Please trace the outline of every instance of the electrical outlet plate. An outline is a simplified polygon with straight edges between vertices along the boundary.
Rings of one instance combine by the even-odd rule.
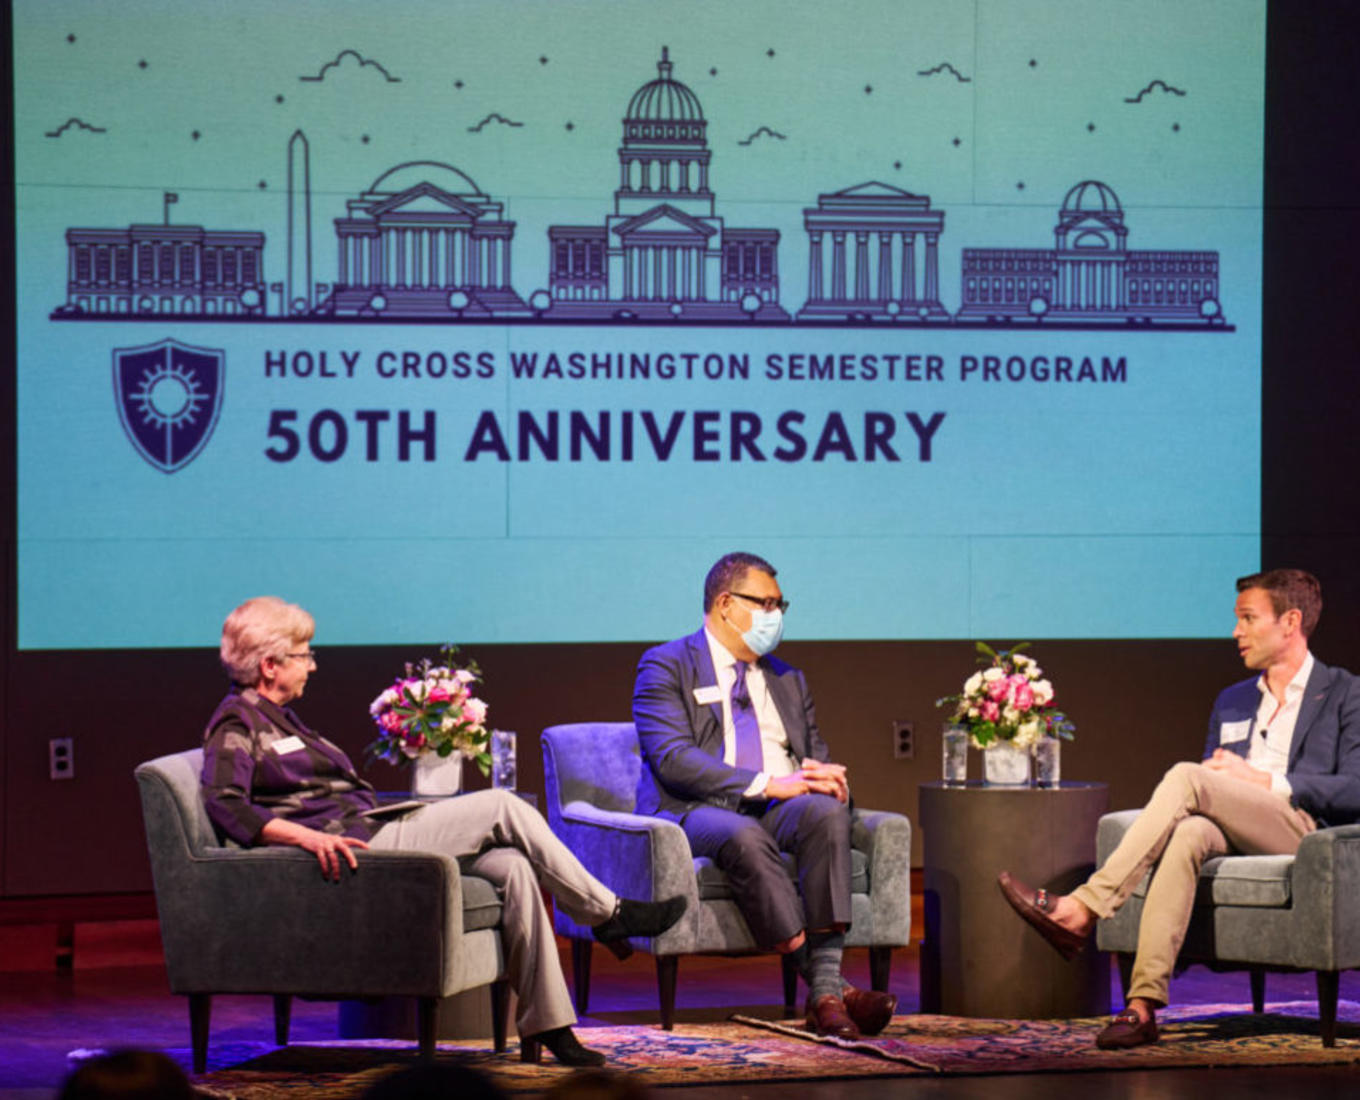
[[[49,744],[49,775],[52,780],[62,780],[74,778],[74,761],[73,738],[65,737],[50,739]]]
[[[892,721],[893,754],[896,759],[914,759],[914,723],[910,721]]]

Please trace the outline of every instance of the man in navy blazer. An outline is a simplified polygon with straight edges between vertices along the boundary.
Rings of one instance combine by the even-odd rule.
[[[1322,607],[1319,581],[1301,570],[1280,569],[1239,578],[1234,637],[1245,665],[1261,674],[1225,689],[1215,701],[1202,763],[1175,764],[1103,867],[1071,894],[1056,898],[1027,886],[1002,871],[1001,888],[1015,909],[1067,958],[1077,954],[1098,919],[1113,915],[1156,863],[1144,904],[1127,1008],[1097,1035],[1097,1045],[1106,1049],[1130,1047],[1157,1041],[1155,1010],[1167,1003],[1169,979],[1191,916],[1200,868],[1206,859],[1227,854],[1294,854],[1302,838],[1319,827],[1360,821],[1360,678],[1317,661],[1307,647]]]
[[[819,1032],[851,1039],[883,1029],[896,1007],[894,995],[852,988],[840,974],[845,931],[851,919],[849,794],[845,767],[833,763],[818,729],[812,700],[802,672],[768,654],[780,641],[786,603],[770,563],[752,554],[730,553],[719,559],[704,580],[704,624],[698,632],[649,650],[639,663],[632,710],[645,760],[636,811],[670,818],[684,828],[695,856],[709,857],[725,872],[755,941],[764,949],[792,954],[809,986],[808,1021]],[[781,851],[795,854],[799,881],[796,888],[782,865]]]

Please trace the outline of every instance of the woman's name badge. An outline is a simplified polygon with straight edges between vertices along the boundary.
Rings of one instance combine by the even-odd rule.
[[[716,704],[722,702],[722,690],[716,685],[693,688],[693,695],[697,704],[702,705]]]
[[[280,739],[272,743],[271,748],[276,754],[282,755],[302,750],[305,746],[304,742],[299,737],[294,735]]]
[[[1220,744],[1231,744],[1246,740],[1249,736],[1252,723],[1249,719],[1222,723],[1220,729]]]

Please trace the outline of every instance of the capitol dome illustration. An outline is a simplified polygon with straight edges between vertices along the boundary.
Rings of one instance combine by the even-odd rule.
[[[1089,214],[1102,214],[1116,216],[1122,220],[1123,211],[1115,192],[1108,186],[1100,181],[1084,180],[1071,188],[1064,197],[1061,209],[1061,217],[1078,216]]]
[[[640,86],[630,98],[624,114],[612,213],[597,225],[551,225],[548,317],[709,322],[726,319],[788,319],[778,302],[777,230],[734,228],[718,215],[709,177],[712,154],[706,139],[707,124],[697,95],[673,76],[674,66],[663,46],[655,78]]]

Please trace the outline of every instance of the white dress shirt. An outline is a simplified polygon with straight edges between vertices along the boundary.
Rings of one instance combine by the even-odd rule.
[[[746,798],[757,798],[763,793],[770,778],[790,775],[798,768],[792,757],[788,738],[774,701],[768,689],[763,671],[756,663],[747,667],[746,684],[756,716],[761,739],[763,767],[752,783],[743,793]],[[706,627],[704,631],[714,666],[722,703],[724,744],[723,763],[732,767],[735,763],[735,730],[731,710],[731,692],[736,676],[735,668],[737,660]]]
[[[1250,765],[1271,775],[1271,791],[1289,799],[1292,795],[1292,788],[1285,776],[1287,770],[1297,721],[1306,687],[1314,665],[1313,655],[1308,651],[1299,670],[1286,686],[1282,703],[1270,692],[1264,672],[1256,682],[1261,697],[1252,730],[1247,760]]]

